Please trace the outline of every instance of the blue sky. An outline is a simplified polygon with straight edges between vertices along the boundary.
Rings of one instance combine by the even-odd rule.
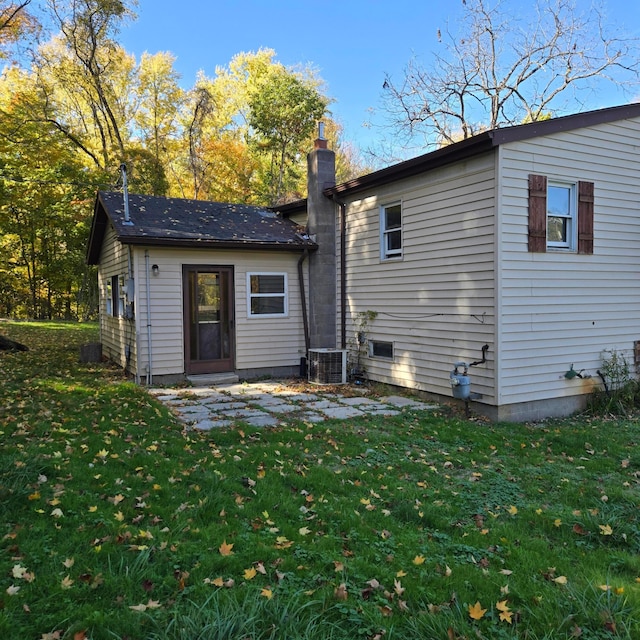
[[[438,29],[455,28],[463,0],[322,0],[315,2],[302,0],[139,0],[137,12],[139,18],[121,31],[120,40],[125,49],[139,57],[143,52],[171,51],[177,59],[175,67],[181,75],[185,88],[193,86],[198,69],[213,77],[216,66],[225,66],[237,52],[271,48],[276,51],[278,60],[286,65],[311,63],[326,83],[327,92],[334,102],[331,108],[335,118],[343,124],[346,138],[361,147],[366,147],[376,134],[363,125],[371,118],[371,110],[379,108],[385,72],[399,80],[407,62],[414,54],[425,60],[438,45],[436,35]],[[628,33],[640,38],[640,2],[636,0],[609,0],[605,5],[609,19]],[[626,98],[608,90],[598,95],[589,107],[597,108],[625,102]],[[588,8],[590,0],[577,0],[578,7]],[[525,13],[532,3],[518,1]]]

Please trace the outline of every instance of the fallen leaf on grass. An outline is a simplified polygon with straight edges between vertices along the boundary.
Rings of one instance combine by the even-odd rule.
[[[496,603],[496,609],[500,612],[499,617],[500,621],[505,621],[509,624],[513,623],[512,622],[512,618],[513,612],[508,608],[507,600],[503,600]]]
[[[63,590],[67,590],[71,588],[74,583],[74,580],[69,577],[68,575],[62,580],[60,585]]]
[[[233,554],[232,548],[233,550],[234,545],[233,543],[229,544],[225,541],[220,545],[219,550],[220,555],[224,556],[228,556]]]
[[[146,610],[155,609],[161,607],[160,601],[154,601],[150,599],[146,604],[133,605],[129,606],[130,609],[136,611],[141,612],[145,612]]]
[[[256,569],[252,567],[253,568],[245,569],[243,575],[245,580],[251,580],[255,577],[257,573]]]
[[[273,593],[271,589],[267,588],[263,588],[260,595],[267,598],[268,600],[272,599],[273,595]]]
[[[425,557],[421,555],[416,555],[413,560],[413,564],[416,565],[422,565],[425,561]]]
[[[475,620],[480,620],[486,613],[487,609],[482,609],[481,605],[478,600],[474,605],[468,605],[468,611],[469,617]]]
[[[606,525],[599,525],[600,530],[601,534],[605,536],[609,536],[613,534],[613,532],[612,527],[608,524]]]
[[[334,597],[338,600],[343,601],[347,600],[348,596],[347,588],[345,583],[341,583],[334,591]]]

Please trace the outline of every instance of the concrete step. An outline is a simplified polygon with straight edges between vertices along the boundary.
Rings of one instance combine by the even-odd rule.
[[[216,386],[221,385],[234,384],[239,381],[239,377],[234,372],[224,372],[226,373],[204,374],[187,376],[187,379],[193,386],[200,387]]]

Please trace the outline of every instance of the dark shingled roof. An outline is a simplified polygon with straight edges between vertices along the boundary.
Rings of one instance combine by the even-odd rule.
[[[256,206],[129,194],[129,219],[133,224],[125,224],[124,198],[121,192],[98,192],[95,205],[87,256],[88,264],[97,264],[107,225],[111,223],[120,242],[133,245],[282,250],[295,251],[314,250],[318,247],[305,233],[304,228],[266,208]]]

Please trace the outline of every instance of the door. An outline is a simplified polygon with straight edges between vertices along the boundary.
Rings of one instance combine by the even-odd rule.
[[[233,267],[183,266],[185,352],[185,369],[187,374],[201,374],[233,371],[235,364],[234,335],[233,282]]]

